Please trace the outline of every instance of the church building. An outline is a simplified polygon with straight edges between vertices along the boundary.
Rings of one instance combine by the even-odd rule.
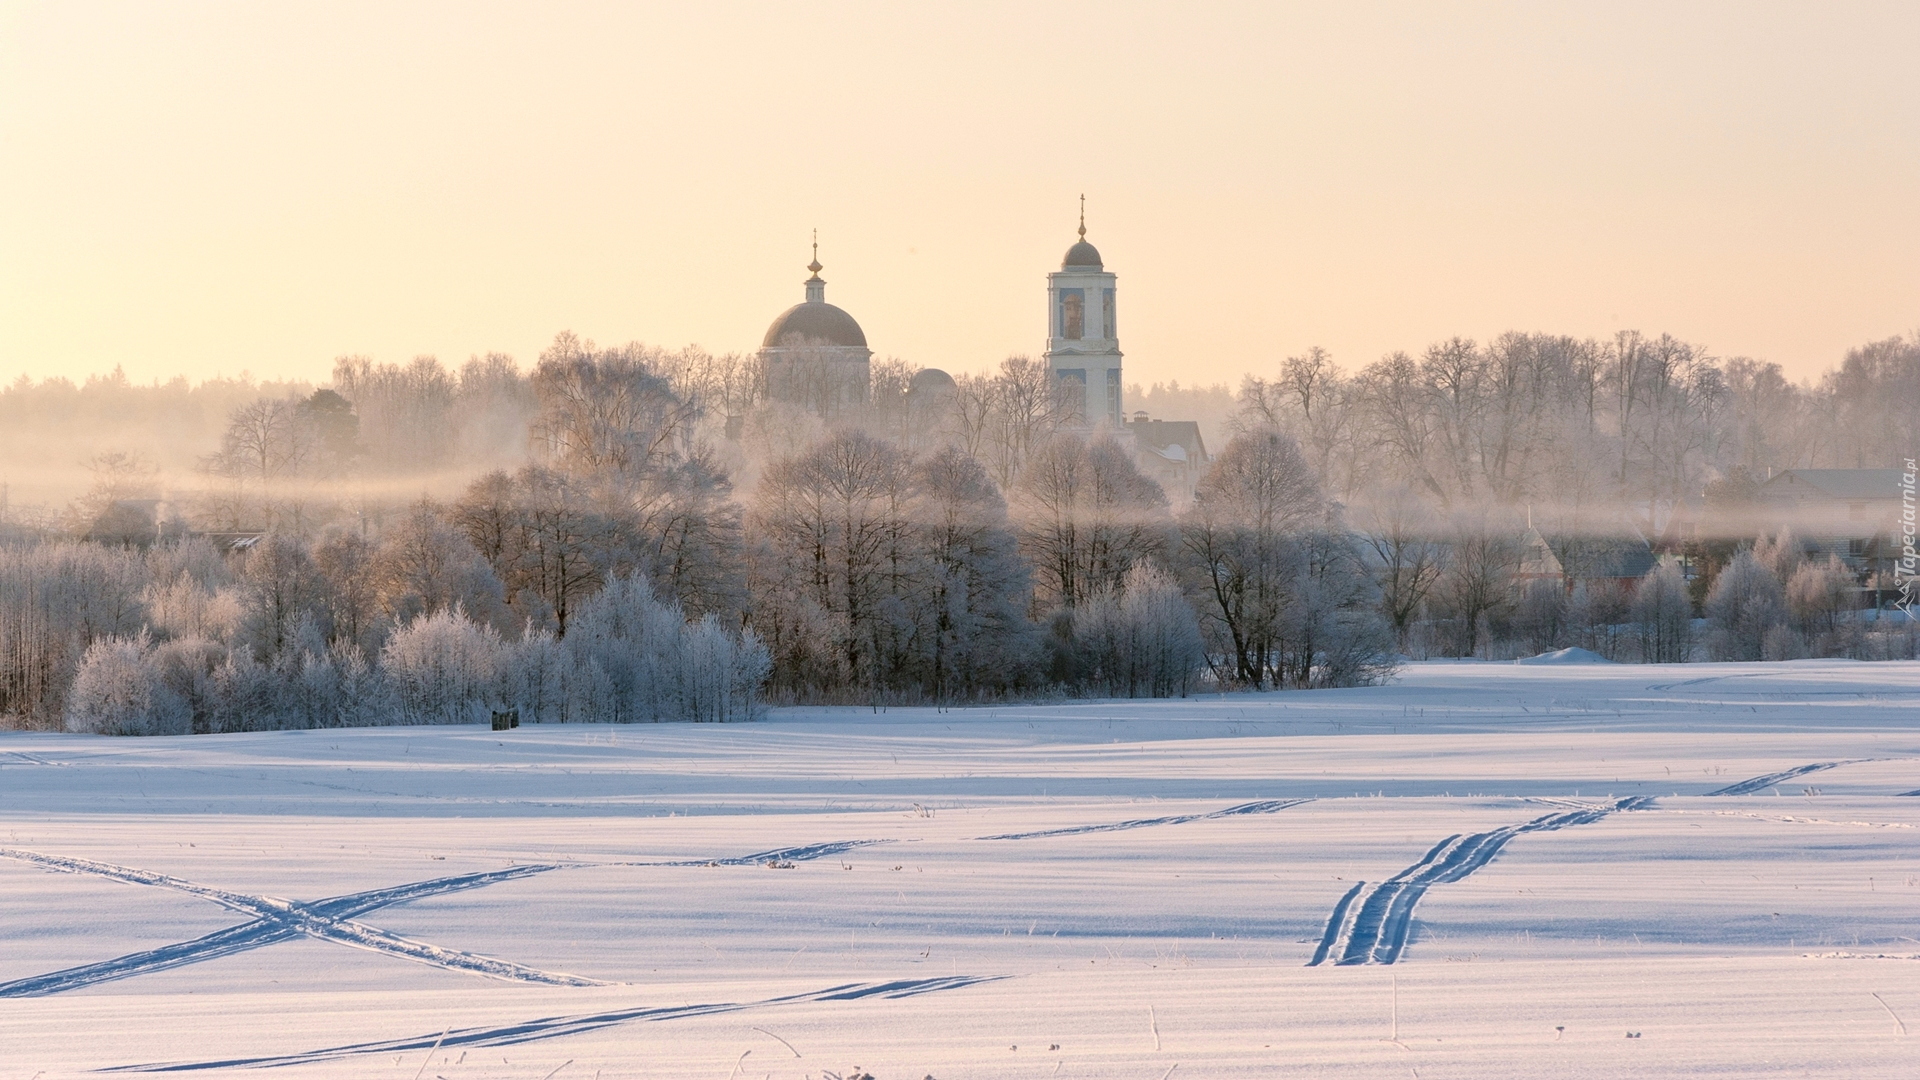
[[[1122,356],[1117,339],[1116,275],[1105,270],[1100,252],[1087,241],[1083,199],[1078,241],[1067,251],[1059,271],[1048,274],[1049,327],[1045,357],[1063,401],[1073,415],[1070,426],[1108,429],[1119,438],[1131,440],[1139,467],[1179,504],[1190,498],[1211,461],[1197,422],[1153,419],[1138,411],[1128,420],[1124,412]]]
[[[872,353],[857,321],[843,309],[826,302],[816,240],[803,301],[784,311],[767,329],[759,355],[765,377],[767,398],[800,405],[829,418],[868,401]]]
[[[1104,424],[1118,430],[1122,424],[1122,355],[1117,342],[1116,275],[1105,271],[1099,251],[1086,239],[1083,201],[1078,241],[1068,250],[1059,271],[1048,274],[1049,327],[1045,359],[1064,398],[1080,422],[1092,427]]]
[[[1077,241],[1068,249],[1058,270],[1047,275],[1048,326],[1044,358],[1067,414],[1065,428],[1083,431],[1104,430],[1132,446],[1142,472],[1160,483],[1177,504],[1189,498],[1212,461],[1196,422],[1154,419],[1139,411],[1129,419],[1123,408],[1123,357],[1118,343],[1116,274],[1106,271],[1100,252],[1087,239],[1083,198]],[[871,400],[872,354],[861,326],[847,311],[826,302],[816,240],[802,302],[786,310],[768,327],[759,354],[767,399],[795,405],[829,419],[858,410]],[[914,376],[907,396],[924,408],[937,408],[954,389],[954,379],[938,369],[924,369]]]

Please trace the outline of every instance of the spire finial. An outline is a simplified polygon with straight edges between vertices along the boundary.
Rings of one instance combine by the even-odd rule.
[[[1083,241],[1086,235],[1085,218],[1085,197],[1083,193],[1080,196],[1080,219],[1078,231],[1079,236]]]
[[[812,259],[807,268],[808,268],[816,278],[823,267],[818,260],[818,251],[817,228],[813,230],[812,251]]]

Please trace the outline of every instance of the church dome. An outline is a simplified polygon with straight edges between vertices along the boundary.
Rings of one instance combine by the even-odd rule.
[[[924,368],[915,373],[909,381],[909,393],[914,394],[940,393],[954,390],[957,384],[951,375],[940,369],[934,368]]]
[[[867,343],[864,333],[855,319],[844,310],[823,300],[810,299],[788,309],[772,322],[763,341],[763,348],[792,344],[825,345],[865,348]]]
[[[1103,268],[1103,262],[1097,249],[1083,238],[1077,242],[1068,250],[1062,264],[1062,270],[1077,267],[1099,270]]]

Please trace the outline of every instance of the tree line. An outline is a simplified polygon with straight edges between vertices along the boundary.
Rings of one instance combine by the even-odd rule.
[[[1141,471],[1124,436],[1084,428],[1056,399],[1045,364],[1015,356],[988,373],[929,383],[899,361],[876,362],[868,401],[835,417],[767,397],[750,358],[633,346],[605,349],[563,334],[525,375],[506,357],[478,358],[454,374],[427,358],[402,366],[343,358],[325,389],[293,388],[236,403],[164,522],[127,509],[163,489],[152,463],[124,450],[95,455],[91,488],[62,514],[0,522],[0,715],[94,730],[192,730],[465,719],[510,706],[533,719],[731,719],[774,701],[969,701],[1058,694],[1173,695],[1198,689],[1346,686],[1380,680],[1405,655],[1514,655],[1577,644],[1620,660],[1912,652],[1849,616],[1846,573],[1728,535],[1661,537],[1679,505],[1715,490],[1729,522],[1756,469],[1879,459],[1888,447],[1862,430],[1915,431],[1920,343],[1894,340],[1860,348],[1821,383],[1793,387],[1771,365],[1716,360],[1671,339],[1623,335],[1608,344],[1531,334],[1438,343],[1417,359],[1398,353],[1349,375],[1316,349],[1244,382],[1196,490],[1171,496]],[[1608,584],[1573,573],[1630,530],[1699,557]],[[1562,581],[1527,580],[1519,541],[1531,510],[1569,573]],[[19,383],[0,394],[1,412],[42,391]]]

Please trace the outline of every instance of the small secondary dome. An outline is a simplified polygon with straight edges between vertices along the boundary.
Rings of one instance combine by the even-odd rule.
[[[865,348],[867,343],[863,330],[852,316],[842,309],[823,300],[809,300],[793,306],[774,320],[763,339],[763,348],[791,344],[844,346]]]
[[[915,394],[936,393],[954,390],[957,384],[952,376],[938,368],[925,368],[915,373],[911,378],[909,384],[909,393]]]

